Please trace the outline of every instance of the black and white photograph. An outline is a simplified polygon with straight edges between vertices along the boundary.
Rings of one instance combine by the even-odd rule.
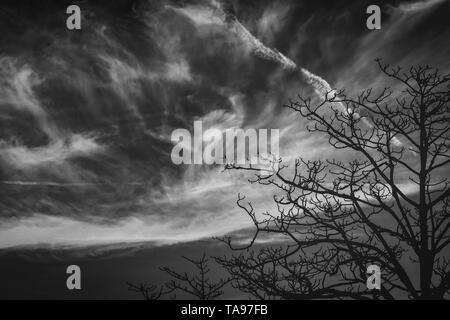
[[[277,316],[272,300],[448,300],[450,294],[450,0],[333,0],[79,0],[0,0],[0,300],[116,300],[165,301],[178,318],[219,319],[235,316],[265,319]]]

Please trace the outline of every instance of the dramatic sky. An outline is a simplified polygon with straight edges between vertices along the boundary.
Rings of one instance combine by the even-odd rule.
[[[350,154],[338,154],[328,146],[326,137],[308,134],[305,121],[282,106],[300,92],[313,96],[325,88],[345,88],[350,95],[368,87],[379,88],[389,84],[377,69],[374,59],[378,57],[391,64],[406,67],[416,64],[429,64],[450,71],[450,0],[408,1],[255,1],[130,1],[79,1],[82,12],[82,31],[68,31],[65,26],[67,1],[4,0],[0,5],[0,246],[4,270],[12,269],[23,261],[29,261],[33,249],[38,257],[43,249],[54,252],[43,256],[53,259],[63,250],[70,250],[60,258],[93,256],[120,249],[121,257],[139,245],[157,251],[169,245],[172,253],[185,250],[190,242],[231,233],[237,234],[250,226],[250,222],[235,203],[239,191],[255,203],[256,209],[271,209],[273,190],[248,184],[246,175],[234,172],[223,172],[221,166],[173,165],[170,156],[173,145],[170,139],[173,129],[184,128],[192,131],[194,120],[202,120],[204,129],[211,128],[274,128],[280,130],[280,154],[287,163],[299,155],[309,159],[336,157],[349,158]],[[382,30],[371,31],[366,28],[366,7],[377,3],[382,9]],[[405,177],[404,191],[415,192]],[[192,251],[200,245],[192,243]]]

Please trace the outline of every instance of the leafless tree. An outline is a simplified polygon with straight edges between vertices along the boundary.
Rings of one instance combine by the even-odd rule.
[[[197,273],[191,275],[187,272],[180,273],[168,267],[161,268],[161,270],[168,274],[172,279],[158,289],[155,285],[149,285],[145,284],[135,285],[128,283],[129,289],[131,291],[141,293],[144,298],[148,300],[157,300],[164,296],[178,292],[184,292],[200,300],[211,300],[223,295],[223,288],[231,281],[228,279],[220,279],[215,281],[210,278],[210,274],[211,270],[209,266],[209,260],[205,253],[199,260],[196,260],[182,256],[184,259],[194,265]],[[171,298],[176,298],[176,295]]]
[[[275,187],[278,192],[273,198],[278,209],[275,213],[257,213],[252,204],[239,194],[237,203],[252,220],[256,231],[249,245],[244,248],[235,248],[230,237],[222,238],[233,250],[246,250],[242,253],[216,259],[234,277],[233,286],[258,298],[287,299],[320,299],[324,298],[351,299],[391,299],[400,298],[423,299],[448,299],[450,292],[450,220],[449,209],[450,191],[448,179],[450,158],[449,147],[449,125],[450,74],[443,75],[428,66],[415,66],[404,72],[401,68],[393,68],[377,60],[380,71],[403,89],[383,88],[376,93],[371,89],[365,90],[355,98],[350,97],[343,91],[330,91],[318,100],[304,97],[289,101],[288,107],[309,121],[308,130],[313,133],[324,134],[333,148],[350,152],[353,157],[352,161],[298,159],[292,167],[286,166],[280,158],[272,175],[262,175],[258,168],[250,166],[227,165],[226,169],[248,171],[255,174],[251,182]],[[288,244],[278,247],[266,247],[256,251],[255,243],[261,234],[285,236]],[[382,290],[367,290],[367,265],[378,265],[382,273]]]
[[[127,282],[128,288],[128,290],[132,292],[136,292],[140,294],[147,300],[157,300],[161,298],[165,293],[164,291],[164,287],[159,287],[159,288],[155,285],[148,284],[146,283],[142,283],[138,285]]]
[[[198,272],[192,276],[185,272],[179,273],[167,267],[161,269],[172,277],[173,280],[165,284],[170,292],[177,291],[181,291],[187,293],[200,300],[211,300],[223,295],[223,288],[229,283],[229,279],[220,279],[216,281],[211,280],[209,276],[210,272],[209,261],[205,253],[199,260],[195,260],[185,257],[182,258],[193,264],[196,268]]]

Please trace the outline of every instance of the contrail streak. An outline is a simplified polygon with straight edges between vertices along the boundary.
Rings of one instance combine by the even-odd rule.
[[[294,61],[287,57],[277,50],[269,48],[266,46],[242,25],[234,15],[224,12],[219,2],[211,1],[214,8],[214,15],[215,21],[219,20],[224,24],[228,25],[231,31],[247,45],[248,45],[255,55],[268,60],[278,63],[286,70],[293,72],[299,72],[304,80],[313,87],[316,94],[322,97],[336,92],[326,80],[302,67],[298,66]],[[336,102],[332,104],[337,107],[342,113],[348,113],[346,106],[341,102]],[[363,123],[370,128],[374,127],[372,123],[366,118],[362,118]],[[394,145],[401,145],[401,143],[395,136],[392,140]],[[189,16],[189,14],[185,12],[185,14]],[[359,116],[356,112],[355,116]]]

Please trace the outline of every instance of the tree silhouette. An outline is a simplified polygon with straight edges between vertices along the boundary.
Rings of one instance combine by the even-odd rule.
[[[450,190],[447,178],[450,160],[449,145],[450,74],[443,75],[428,66],[416,66],[403,73],[402,68],[392,68],[377,60],[380,71],[403,88],[395,94],[388,87],[376,93],[371,89],[365,90],[355,98],[348,97],[344,91],[330,91],[319,101],[299,95],[297,101],[290,100],[287,107],[308,120],[310,132],[325,134],[332,148],[351,152],[352,161],[297,159],[292,169],[279,160],[272,175],[262,175],[258,168],[228,164],[225,169],[248,171],[255,174],[251,182],[275,187],[279,193],[273,197],[278,209],[276,213],[257,213],[251,203],[239,194],[237,203],[250,217],[256,230],[252,240],[246,248],[234,248],[230,237],[221,239],[233,249],[248,251],[229,257],[215,258],[233,276],[233,286],[258,298],[267,299],[316,299],[320,298],[387,299],[401,298],[424,299],[440,299],[449,297],[450,291],[449,231],[450,227],[449,202]],[[290,243],[285,246],[253,249],[255,242],[261,233],[285,236]],[[378,265],[382,273],[381,290],[367,290],[367,265]]]
[[[152,285],[147,283],[142,283],[138,285],[131,283],[127,282],[128,288],[129,291],[134,292],[140,293],[146,300],[157,300],[161,298],[165,293],[164,291],[164,287],[162,286],[158,288],[156,285]]]
[[[130,291],[139,292],[146,300],[156,300],[161,298],[166,295],[178,292],[184,292],[199,300],[211,300],[223,295],[223,288],[231,281],[228,279],[220,279],[214,282],[209,276],[211,271],[209,265],[209,260],[205,254],[198,260],[196,260],[182,256],[182,258],[194,265],[196,269],[197,273],[191,275],[186,272],[180,273],[168,267],[163,267],[159,269],[168,274],[172,279],[159,288],[154,285],[143,284],[137,285],[127,283]],[[171,297],[175,299],[176,295]]]

